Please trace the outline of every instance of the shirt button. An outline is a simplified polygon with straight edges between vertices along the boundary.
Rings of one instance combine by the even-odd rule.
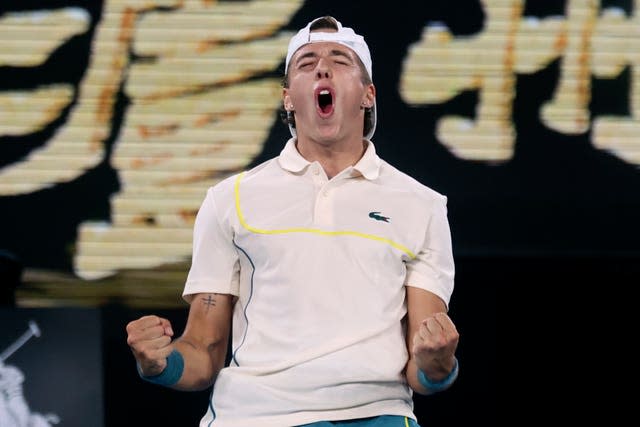
[[[324,190],[323,193],[322,193],[324,197],[327,197],[329,194],[329,190]]]
[[[319,170],[316,168],[314,168],[313,173],[315,175],[319,175]]]

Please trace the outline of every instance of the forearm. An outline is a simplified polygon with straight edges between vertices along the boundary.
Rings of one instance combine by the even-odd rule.
[[[225,362],[230,331],[231,318],[233,303],[233,295],[205,294],[198,294],[193,297],[186,327],[181,337],[172,341],[162,348],[162,356],[158,358],[156,350],[146,350],[152,356],[144,358],[150,361],[144,369],[140,369],[141,376],[147,381],[179,390],[202,390],[212,385]],[[157,343],[157,347],[162,347],[162,341]],[[164,336],[161,340],[167,340],[171,337]],[[148,343],[146,347],[151,347],[152,343]]]
[[[421,394],[430,394],[448,388],[457,377],[457,361],[455,355],[459,337],[456,327],[446,313],[447,308],[444,302],[434,294],[417,288],[407,287],[408,318],[407,341],[408,352],[410,356],[405,370],[408,383],[415,392]]]
[[[227,347],[227,342],[217,342],[206,344],[200,343],[185,337],[181,337],[174,342],[174,349],[180,353],[183,359],[184,364],[182,374],[177,383],[170,387],[180,390],[194,391],[206,389],[214,383],[215,379],[220,371],[224,366]]]

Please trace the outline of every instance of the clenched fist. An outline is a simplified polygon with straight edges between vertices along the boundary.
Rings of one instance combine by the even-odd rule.
[[[135,358],[139,365],[143,375],[148,376],[159,375],[165,368],[167,363],[166,359],[173,350],[172,340],[173,332],[170,322],[166,319],[152,315],[142,317],[136,320],[129,322],[126,329],[128,335],[127,342],[131,349]]]
[[[422,370],[428,378],[434,381],[438,381],[446,377],[453,368],[455,363],[455,353],[459,340],[459,334],[454,324],[447,314],[443,312],[439,312],[422,321],[418,330],[413,337],[413,341],[412,352],[418,368]]]

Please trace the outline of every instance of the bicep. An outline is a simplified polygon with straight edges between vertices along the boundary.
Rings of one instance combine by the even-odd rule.
[[[207,293],[200,293],[192,296],[190,306],[188,318],[184,333],[180,340],[186,341],[191,344],[210,351],[212,346],[222,344],[226,345],[230,333],[232,313],[235,296],[229,294]]]
[[[174,388],[185,390],[201,390],[211,385],[218,373],[224,366],[231,325],[231,316],[234,299],[232,295],[209,293],[202,293],[192,295],[188,319],[184,332],[174,343],[175,347],[183,357],[184,363],[184,369],[180,381]]]
[[[407,312],[407,346],[411,351],[413,337],[418,330],[422,321],[427,318],[438,312],[447,312],[447,307],[444,301],[435,294],[420,288],[408,285],[406,288]]]

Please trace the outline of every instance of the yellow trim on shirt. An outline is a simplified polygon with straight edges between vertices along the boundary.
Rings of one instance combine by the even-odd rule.
[[[234,189],[236,210],[240,224],[249,231],[258,234],[276,234],[299,233],[309,233],[327,236],[338,236],[343,235],[359,237],[387,244],[407,254],[412,259],[417,256],[406,247],[387,238],[355,231],[327,231],[318,229],[298,227],[278,230],[269,230],[259,229],[251,226],[246,222],[241,209],[240,202],[240,182],[245,173],[244,172],[239,174],[236,179]]]
[[[408,427],[409,427],[408,417],[405,417],[405,426]]]

